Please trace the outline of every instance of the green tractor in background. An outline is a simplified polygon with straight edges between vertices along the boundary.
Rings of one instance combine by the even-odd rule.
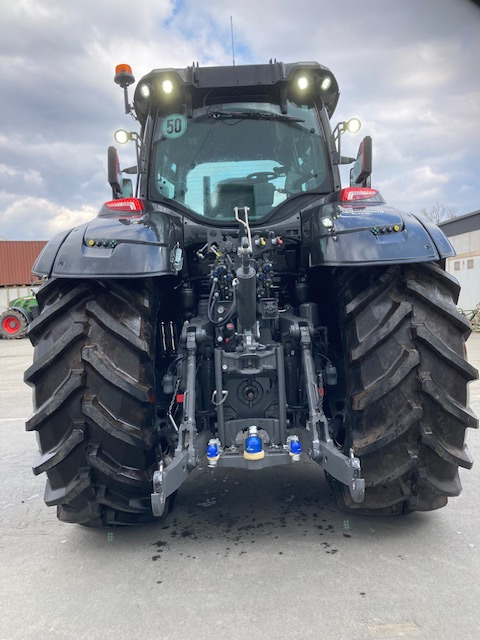
[[[0,316],[0,336],[6,339],[19,339],[25,337],[29,323],[38,315],[38,304],[35,294],[14,299],[9,306]]]

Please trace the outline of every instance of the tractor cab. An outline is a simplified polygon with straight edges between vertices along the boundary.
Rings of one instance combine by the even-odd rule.
[[[347,127],[338,125],[332,134],[329,121],[335,109],[339,95],[337,82],[330,70],[314,62],[285,64],[274,62],[266,65],[202,68],[194,66],[183,69],[156,69],[142,78],[136,88],[133,105],[129,105],[127,88],[134,80],[129,65],[118,65],[115,80],[125,90],[125,111],[134,113],[143,128],[140,135],[122,130],[116,133],[117,142],[136,141],[139,173],[136,196],[152,202],[164,203],[186,215],[208,223],[234,224],[232,213],[235,207],[248,207],[251,223],[261,223],[281,214],[285,201],[311,195],[326,195],[340,189],[338,165],[355,159],[340,157],[340,135]],[[118,175],[118,166],[111,161],[112,175]],[[129,196],[117,189],[113,197]]]

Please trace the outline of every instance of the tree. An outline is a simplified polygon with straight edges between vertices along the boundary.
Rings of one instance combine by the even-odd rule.
[[[457,213],[456,208],[452,207],[448,207],[445,205],[437,202],[428,209],[424,208],[421,210],[421,214],[432,221],[437,224],[443,221],[450,220],[456,217]]]

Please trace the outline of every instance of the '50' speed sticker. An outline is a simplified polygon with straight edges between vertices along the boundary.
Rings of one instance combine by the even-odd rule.
[[[181,114],[172,114],[164,118],[161,129],[163,135],[167,138],[173,139],[182,136],[186,132],[187,126],[187,120],[185,116]]]

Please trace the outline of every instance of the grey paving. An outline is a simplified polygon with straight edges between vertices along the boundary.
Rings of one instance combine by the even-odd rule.
[[[33,355],[28,341],[0,341],[0,591],[1,597],[0,640],[127,639],[152,639],[310,638],[360,640],[375,638],[479,639],[480,586],[479,533],[480,443],[478,431],[469,431],[469,446],[478,463],[471,472],[461,472],[464,492],[439,511],[400,518],[372,519],[342,514],[335,506],[318,466],[306,463],[283,470],[273,469],[253,473],[200,469],[181,487],[174,512],[162,523],[139,528],[99,531],[58,523],[54,511],[43,504],[43,477],[34,477],[30,469],[36,448],[34,433],[25,433],[23,422],[30,412],[31,392],[22,382],[22,374]],[[473,335],[468,344],[469,360],[480,367],[480,334]],[[480,414],[480,382],[471,384],[472,407]]]

